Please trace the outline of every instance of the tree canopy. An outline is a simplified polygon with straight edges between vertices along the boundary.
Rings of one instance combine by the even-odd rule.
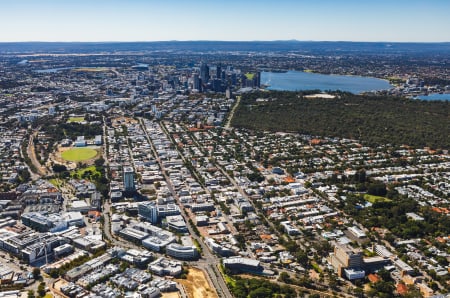
[[[395,145],[408,145],[417,147],[450,148],[450,123],[449,119],[450,105],[448,101],[425,101],[386,96],[376,96],[356,95],[344,92],[331,92],[336,98],[319,98],[309,99],[303,96],[313,92],[264,91],[244,94],[232,120],[232,125],[236,127],[267,131],[278,131],[293,132],[317,136],[328,137],[355,138],[370,145],[376,145],[389,143]]]

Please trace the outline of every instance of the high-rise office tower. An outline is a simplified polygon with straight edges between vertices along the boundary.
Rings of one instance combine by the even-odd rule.
[[[132,192],[136,190],[135,184],[134,181],[134,171],[132,167],[128,166],[123,168],[123,178],[124,190],[130,192]]]
[[[216,67],[216,77],[217,79],[221,79],[222,71],[221,64],[219,63]]]
[[[201,89],[199,76],[196,72],[193,76],[193,89],[199,90],[200,91]]]
[[[255,74],[254,79],[254,87],[260,88],[261,84],[261,72],[257,71]]]
[[[210,76],[209,72],[209,68],[207,64],[206,63],[202,63],[200,67],[200,77],[201,79],[203,84],[207,84],[209,80]]]

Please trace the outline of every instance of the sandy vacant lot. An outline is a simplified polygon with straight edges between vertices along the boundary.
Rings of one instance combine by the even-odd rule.
[[[196,298],[219,298],[216,292],[209,284],[203,271],[197,268],[189,268],[189,273],[186,279],[177,279],[177,281],[184,286],[189,297]]]
[[[161,298],[180,298],[180,296],[178,292],[172,292],[168,293],[162,293]]]

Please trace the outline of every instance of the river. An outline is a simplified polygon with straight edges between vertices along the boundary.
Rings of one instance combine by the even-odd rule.
[[[316,90],[316,89],[324,91],[329,90],[338,90],[351,92],[355,94],[359,94],[365,92],[384,90],[390,89],[394,86],[390,85],[388,81],[380,79],[369,77],[338,75],[328,75],[296,71],[282,72],[284,73],[262,72],[261,75],[261,84],[268,85],[268,90],[283,90],[287,91],[308,90]]]

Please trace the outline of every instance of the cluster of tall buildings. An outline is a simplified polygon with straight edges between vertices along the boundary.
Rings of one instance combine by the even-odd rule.
[[[223,68],[221,64],[215,65],[215,71],[211,71],[211,68],[206,63],[202,63],[198,72],[194,72],[192,78],[192,88],[201,92],[208,90],[216,92],[229,92],[234,87],[239,86],[243,88],[249,87],[254,88],[259,88],[261,84],[261,76],[260,72],[252,73],[243,73],[232,70],[232,68]]]

